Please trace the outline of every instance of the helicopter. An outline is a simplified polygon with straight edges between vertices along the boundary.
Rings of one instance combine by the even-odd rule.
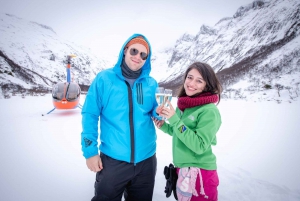
[[[80,98],[81,90],[80,86],[76,83],[75,82],[71,82],[71,59],[77,56],[75,55],[68,55],[67,58],[67,69],[66,67],[67,73],[67,78],[66,82],[60,82],[54,85],[52,89],[52,101],[54,106],[55,107],[46,114],[50,114],[52,112],[56,109],[74,109],[78,107],[78,108],[82,109],[82,105],[79,102]]]

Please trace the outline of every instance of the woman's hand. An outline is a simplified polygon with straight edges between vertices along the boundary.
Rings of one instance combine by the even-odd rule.
[[[160,117],[161,116],[162,116],[168,119],[172,117],[175,113],[175,110],[169,100],[167,100],[167,104],[169,105],[169,109],[168,107],[163,107],[161,113]]]
[[[159,120],[153,117],[152,118],[153,122],[155,123],[156,127],[160,129],[162,125],[163,125],[165,121],[163,120]]]

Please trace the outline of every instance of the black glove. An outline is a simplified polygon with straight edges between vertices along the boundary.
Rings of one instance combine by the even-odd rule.
[[[178,200],[176,190],[176,185],[178,177],[177,172],[176,174],[176,169],[173,164],[168,165],[170,166],[165,166],[164,170],[164,174],[166,179],[166,184],[165,191],[167,199],[172,193],[173,190],[174,199]]]

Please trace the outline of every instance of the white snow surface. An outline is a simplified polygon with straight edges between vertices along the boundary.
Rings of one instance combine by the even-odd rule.
[[[32,201],[36,200],[51,201],[63,201],[67,200],[78,201],[89,200],[93,197],[95,173],[89,171],[82,156],[80,139],[81,127],[81,112],[79,108],[70,110],[55,110],[48,115],[42,116],[53,108],[51,94],[43,96],[31,96],[23,98],[17,95],[9,99],[0,99],[1,114],[0,119],[1,134],[0,159],[1,163],[0,180],[0,195],[2,201]],[[299,133],[300,127],[299,118],[300,104],[299,100],[292,103],[284,102],[280,104],[265,101],[259,102],[240,100],[221,100],[219,107],[222,118],[222,125],[217,135],[217,144],[213,150],[217,156],[218,172],[220,180],[219,201],[293,201],[300,200],[300,161],[299,148],[300,137]],[[163,173],[164,166],[172,162],[172,154],[171,137],[157,129],[157,155],[158,163],[153,201],[174,200],[173,196],[166,198],[164,193],[165,181]],[[80,101],[83,105],[85,96],[82,94]],[[172,102],[175,107],[177,99],[173,97]]]

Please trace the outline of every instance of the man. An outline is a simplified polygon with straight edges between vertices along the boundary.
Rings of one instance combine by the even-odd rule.
[[[149,74],[151,70],[151,48],[147,39],[142,35],[138,34],[134,34],[126,41],[121,49],[117,63],[114,67],[103,71],[98,74],[92,83],[87,94],[82,110],[82,124],[83,130],[81,136],[81,140],[83,155],[86,159],[86,164],[91,171],[96,172],[95,191],[95,195],[91,201],[100,201],[104,200],[117,201],[121,200],[123,193],[126,201],[131,201],[135,200],[142,201],[152,200],[156,170],[157,162],[155,153],[156,151],[156,134],[154,125],[151,118],[152,116],[157,117],[155,110],[157,106],[155,98],[155,90],[158,84]],[[100,157],[98,153],[98,122],[100,116]]]

